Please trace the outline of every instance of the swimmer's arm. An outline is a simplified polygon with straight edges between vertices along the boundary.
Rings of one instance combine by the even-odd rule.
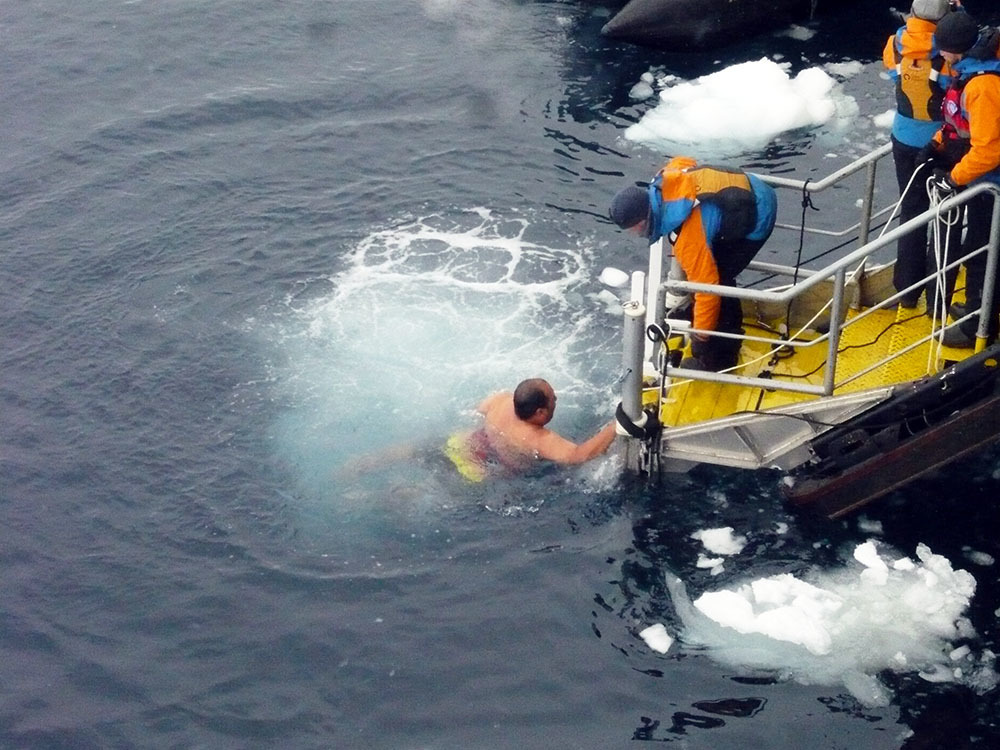
[[[563,464],[579,464],[592,459],[605,452],[613,441],[616,433],[613,421],[586,441],[580,444],[576,444],[551,431],[546,431],[545,435],[539,440],[536,450],[539,457]]]
[[[424,447],[422,443],[406,443],[375,451],[347,460],[344,465],[334,472],[333,479],[346,479],[369,473],[396,463],[413,460]]]

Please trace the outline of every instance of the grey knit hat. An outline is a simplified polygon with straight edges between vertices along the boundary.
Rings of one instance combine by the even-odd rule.
[[[630,186],[621,190],[615,195],[611,204],[609,213],[610,217],[619,227],[626,229],[647,218],[650,210],[648,191],[637,186]]]
[[[924,20],[937,21],[944,17],[948,11],[950,5],[949,0],[913,0],[911,8],[911,15]]]

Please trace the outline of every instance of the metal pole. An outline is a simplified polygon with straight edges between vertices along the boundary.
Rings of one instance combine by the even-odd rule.
[[[636,302],[641,304],[644,296],[645,282],[645,273],[641,271],[634,271],[631,276],[630,295],[630,301]]]
[[[645,323],[647,327],[652,324],[659,325],[662,319],[662,310],[658,309],[657,298],[661,293],[660,289],[662,277],[663,253],[665,238],[649,245],[649,254],[648,275],[646,281],[646,318]],[[644,346],[644,359],[651,360],[653,355],[653,343],[647,339]]]
[[[646,416],[642,409],[642,389],[645,318],[646,310],[641,302],[633,300],[623,304],[624,319],[623,356],[622,407],[625,414],[632,422],[641,427],[645,422]],[[619,434],[623,430],[619,427]]]
[[[995,286],[998,263],[998,246],[1000,246],[1000,206],[1000,200],[994,195],[989,246],[983,287],[982,304],[980,311],[975,351],[983,351],[989,333],[989,329],[993,321],[992,306],[996,290]]]
[[[835,384],[837,355],[842,324],[840,317],[846,277],[846,269],[840,267],[835,276],[834,291],[831,306],[831,320],[827,358],[827,365],[824,377],[824,395],[833,395]]]
[[[863,245],[867,243],[870,229],[872,206],[875,183],[877,162],[873,161],[867,164],[866,171],[866,190],[864,195],[861,209],[862,213],[860,222],[859,237],[859,245]]]

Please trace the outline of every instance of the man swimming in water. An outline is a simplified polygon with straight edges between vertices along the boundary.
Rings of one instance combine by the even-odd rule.
[[[531,378],[521,382],[512,394],[508,391],[496,393],[483,400],[476,409],[484,416],[484,426],[472,432],[453,435],[446,443],[445,452],[462,475],[473,481],[481,481],[496,469],[506,473],[523,472],[539,459],[567,465],[583,463],[604,453],[615,439],[615,424],[611,422],[589,439],[578,445],[546,427],[554,415],[557,398],[551,385],[543,379]]]

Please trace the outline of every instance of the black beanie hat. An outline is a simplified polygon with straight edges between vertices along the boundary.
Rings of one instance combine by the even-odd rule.
[[[950,13],[938,22],[934,35],[934,41],[938,49],[945,52],[960,54],[964,54],[975,45],[979,36],[979,29],[977,23],[965,12],[959,11]]]
[[[646,190],[637,186],[630,186],[621,190],[615,195],[611,204],[609,213],[610,217],[619,227],[626,229],[647,218],[650,210],[649,196]]]

